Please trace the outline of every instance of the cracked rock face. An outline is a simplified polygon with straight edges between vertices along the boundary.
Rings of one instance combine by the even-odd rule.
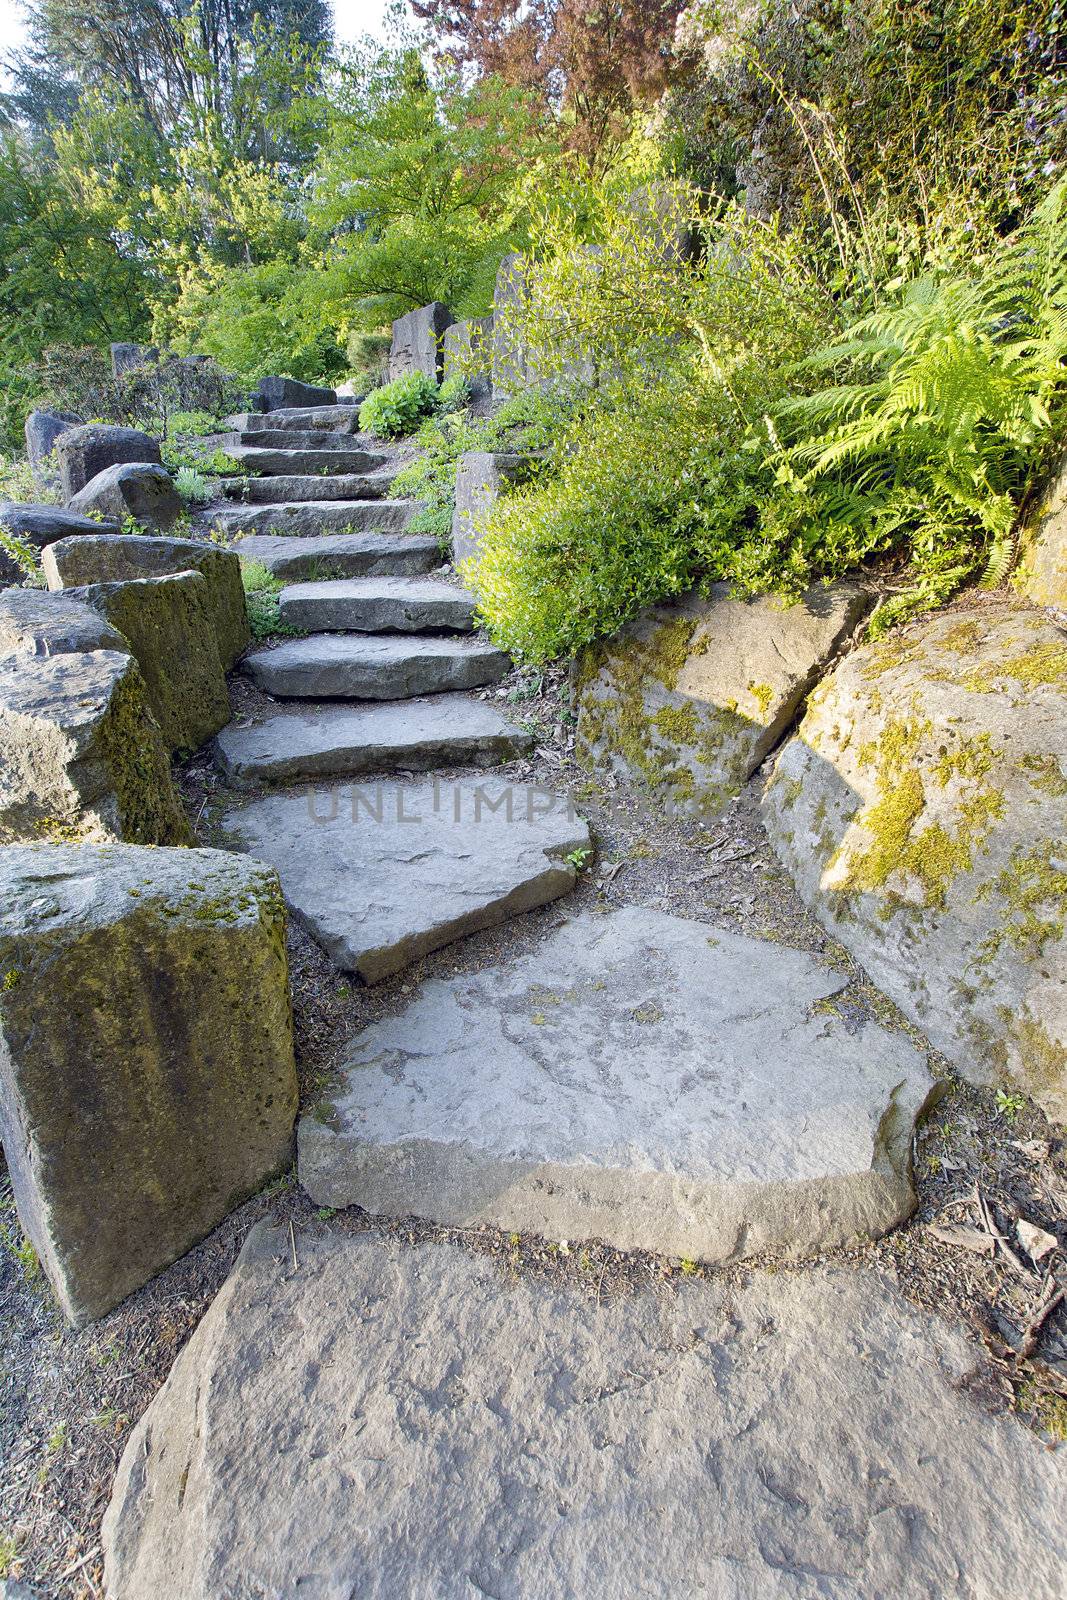
[[[933,1091],[924,1059],[906,1039],[870,1022],[852,1032],[832,1002],[848,981],[801,952],[713,930],[709,925],[633,906],[610,916],[582,915],[545,940],[535,954],[475,975],[429,982],[401,1015],[371,1027],[354,1042],[340,1088],[301,1121],[298,1137],[300,1182],[318,1204],[399,1215],[414,1214],[445,1224],[536,1231],[550,1238],[601,1238],[614,1245],[718,1262],[773,1251],[802,1255],[887,1231],[914,1209],[909,1152],[914,1123]]]
[[[254,1228],[230,1277],[127,1443],[103,1529],[108,1594],[131,1600],[307,1597],[311,1600],[476,1600],[479,1596],[597,1600],[798,1600],[985,1596],[1021,1600],[1059,1593],[1067,1552],[1062,1511],[1067,1475],[1064,1453],[1046,1450],[1012,1420],[983,1414],[962,1383],[978,1354],[960,1333],[909,1305],[881,1276],[867,1272],[756,1273],[742,1285],[692,1280],[611,1295],[506,1274],[495,1261],[447,1243],[406,1247],[390,1237],[297,1233],[295,1271],[288,1232]]]
[[[1040,611],[998,608],[937,614],[850,654],[812,697],[804,723],[779,756],[762,808],[772,843],[805,901],[874,980],[972,1082],[1015,1080],[1055,1119],[1067,1119],[1067,634]]]

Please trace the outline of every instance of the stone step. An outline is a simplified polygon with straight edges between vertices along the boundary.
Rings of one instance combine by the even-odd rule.
[[[417,508],[415,502],[393,500],[277,502],[247,506],[226,506],[211,510],[212,521],[229,535],[276,533],[301,536],[369,530],[401,531],[408,526]]]
[[[914,1210],[909,1153],[915,1122],[936,1092],[924,1057],[902,1033],[840,1015],[831,1001],[850,981],[804,953],[637,906],[607,916],[586,913],[506,965],[424,985],[403,1013],[368,1028],[352,1045],[340,1087],[298,1125],[298,1173],[314,1202],[337,1208],[357,1204],[375,1214],[420,1216],[451,1227],[493,1226],[573,1241],[597,1238],[619,1248],[718,1262],[768,1253],[806,1255],[886,1232]],[[412,828],[411,860],[417,858],[420,834]]]
[[[227,497],[246,504],[295,502],[356,501],[381,500],[389,495],[396,475],[392,470],[360,474],[342,474],[334,476],[279,476],[259,478],[231,478],[222,481],[223,492]]]
[[[880,1271],[854,1266],[699,1277],[559,1254],[548,1271],[503,1240],[440,1242],[347,1219],[345,1227],[296,1216],[295,1227],[255,1224],[230,1275],[145,1413],[129,1433],[102,1528],[106,1593],[120,1600],[208,1600],[249,1595],[376,1600],[857,1600],[968,1597],[1026,1600],[1063,1596],[1065,1451],[1046,1447],[1015,1417],[975,1403],[981,1352],[965,1328],[917,1307]]]
[[[357,433],[359,406],[335,404],[318,406],[282,408],[264,413],[244,413],[225,418],[223,427],[237,431],[334,431],[352,434]]]
[[[231,435],[233,445],[250,447],[261,450],[279,450],[326,451],[351,452],[362,448],[362,443],[355,435],[321,430],[264,429],[259,431],[247,430]],[[384,452],[372,451],[365,452],[384,466],[391,457]],[[367,470],[376,470],[368,466]]]
[[[448,691],[467,690],[500,681],[510,666],[508,657],[485,640],[475,638],[374,636],[339,634],[315,634],[303,639],[295,639],[245,657],[240,666],[266,693],[282,698],[394,700]]]
[[[372,532],[298,537],[249,534],[238,539],[233,547],[242,559],[260,563],[275,577],[283,581],[303,579],[420,574],[428,572],[441,564],[440,548],[435,538],[428,535],[376,533]]]
[[[349,473],[358,474],[374,471],[381,462],[380,456],[357,448],[345,450],[335,448],[302,450],[286,449],[263,449],[250,445],[236,445],[226,453],[248,470],[275,476],[287,476]]]
[[[238,788],[251,788],[263,783],[284,784],[325,777],[348,777],[376,773],[494,765],[521,757],[533,747],[534,736],[512,726],[494,707],[458,694],[441,694],[428,699],[395,703],[385,702],[356,707],[329,705],[275,715],[250,727],[231,725],[220,733],[215,744],[215,757],[229,784]]]
[[[576,875],[568,856],[589,846],[589,829],[570,809],[569,802],[540,788],[511,784],[497,775],[457,782],[383,782],[341,786],[295,795],[267,795],[230,811],[222,826],[253,855],[277,868],[292,913],[317,938],[338,967],[373,983],[390,976],[435,949],[557,899],[573,887]]]
[[[332,631],[352,631],[364,633],[412,632],[442,630],[468,632],[473,629],[476,601],[469,592],[445,581],[429,578],[373,578],[300,583],[286,588],[279,597],[280,621],[305,632]]]

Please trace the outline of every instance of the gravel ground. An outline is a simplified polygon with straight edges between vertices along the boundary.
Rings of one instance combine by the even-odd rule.
[[[416,1223],[314,1211],[290,1175],[243,1206],[189,1254],[109,1316],[75,1334],[62,1324],[31,1260],[25,1259],[8,1185],[0,1183],[0,1571],[26,1577],[48,1597],[101,1596],[99,1525],[122,1444],[231,1267],[247,1229],[263,1217],[292,1224],[296,1248],[305,1229],[378,1230],[412,1241],[445,1237],[498,1259],[502,1273],[543,1273],[601,1300],[655,1286],[665,1294],[689,1272],[743,1279],[755,1267],[712,1269],[593,1245],[568,1247],[486,1229],[457,1232]],[[714,826],[649,814],[636,797],[586,775],[573,760],[573,725],[566,682],[559,674],[514,673],[501,688],[485,693],[537,730],[536,756],[501,770],[519,783],[541,783],[570,794],[593,828],[597,848],[571,899],[442,950],[385,984],[367,990],[340,976],[305,932],[290,928],[290,952],[302,1093],[310,1099],[333,1074],[347,1042],[368,1022],[401,1008],[423,978],[467,971],[530,947],[567,915],[627,904],[647,905],[814,952],[852,979],[841,1001],[846,1014],[915,1032],[803,908],[767,844],[758,813],[760,773]],[[975,1364],[968,1386],[976,1404],[992,1411],[1010,1410],[1051,1444],[1067,1439],[1067,1316],[1058,1295],[1067,1284],[1067,1150],[1030,1101],[964,1086],[935,1054],[931,1059],[946,1092],[915,1141],[918,1208],[913,1220],[880,1243],[774,1269],[811,1272],[826,1262],[881,1269],[916,1303],[974,1331]],[[207,761],[196,757],[181,774],[182,791],[203,843],[220,843],[216,820],[228,799]],[[271,709],[267,699],[238,676],[233,685],[236,715],[253,721]]]

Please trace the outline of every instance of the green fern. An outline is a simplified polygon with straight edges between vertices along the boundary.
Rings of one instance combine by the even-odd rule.
[[[794,369],[797,376],[821,375],[833,380],[813,392],[793,397],[776,408],[770,425],[781,444],[773,459],[778,485],[794,502],[794,534],[802,540],[814,518],[837,526],[863,556],[903,546],[911,558],[916,583],[882,611],[896,613],[939,603],[976,572],[991,586],[1005,581],[1014,557],[1017,518],[1027,484],[1049,457],[1067,390],[1067,184],[1059,183],[1032,217],[970,276],[917,279],[905,287],[896,303],[860,320]]]

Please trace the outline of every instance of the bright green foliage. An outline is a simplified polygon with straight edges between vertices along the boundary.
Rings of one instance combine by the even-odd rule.
[[[174,481],[176,491],[188,505],[205,505],[212,499],[211,487],[203,475],[192,467],[183,465],[176,473]]]
[[[187,436],[194,437],[206,435],[218,431],[218,420],[210,413],[203,411],[180,411],[171,414],[167,421],[167,432],[170,437]]]
[[[167,317],[167,325],[179,343],[214,356],[221,366],[252,383],[269,374],[284,374],[308,381],[340,377],[346,366],[334,310],[324,297],[321,277],[287,260],[275,260],[261,264],[230,267],[220,264],[209,265],[186,279],[179,301]]]
[[[260,642],[276,637],[297,635],[299,631],[282,624],[279,619],[279,596],[284,585],[260,562],[241,558],[241,575],[250,630],[255,641]]]
[[[399,437],[413,433],[421,420],[439,408],[439,385],[431,378],[419,371],[406,375],[371,392],[361,406],[359,412],[359,428],[383,439]]]

